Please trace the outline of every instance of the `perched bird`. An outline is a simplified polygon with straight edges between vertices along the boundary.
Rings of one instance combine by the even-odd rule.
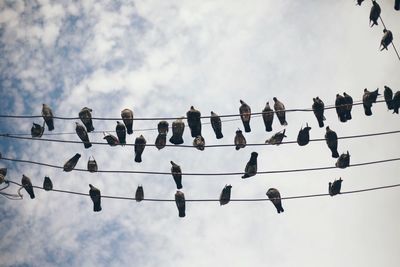
[[[33,125],[31,129],[31,135],[33,138],[38,137],[40,138],[43,134],[44,132],[44,125],[42,126],[38,124],[34,123],[33,124]]]
[[[346,116],[345,116],[347,120],[351,120],[352,119],[351,112],[353,104],[353,100],[352,97],[345,92],[342,94],[344,95],[345,105],[346,105],[345,108],[346,112],[345,113]]]
[[[357,0],[357,5],[361,6],[361,5],[364,0]]]
[[[127,133],[130,134],[134,133],[133,132],[133,111],[129,109],[125,108],[127,109],[122,110],[121,113],[121,118],[122,118],[125,125],[127,129]]]
[[[277,189],[273,188],[270,188],[266,193],[266,194],[271,202],[273,203],[276,208],[278,213],[284,212],[284,210],[282,206],[280,193]]]
[[[172,124],[172,136],[169,141],[173,144],[178,145],[184,143],[183,138],[182,138],[185,126],[184,121],[183,123],[182,119],[176,119]]]
[[[334,196],[335,195],[340,194],[341,186],[341,184],[343,180],[341,178],[338,180],[335,179],[335,181],[333,183],[329,182],[329,192],[330,196]]]
[[[201,135],[201,115],[200,111],[196,110],[193,106],[191,106],[189,111],[186,113],[188,125],[191,131],[191,136],[194,137]]]
[[[169,130],[169,123],[166,121],[160,121],[158,124],[158,133],[161,134],[167,134]]]
[[[49,191],[53,189],[53,184],[51,180],[48,176],[46,176],[44,177],[43,188],[44,190]]]
[[[348,153],[342,153],[338,159],[335,165],[336,167],[344,169],[345,168],[349,166],[350,162],[350,155],[348,151],[346,152]]]
[[[144,198],[144,191],[142,186],[140,184],[137,188],[136,192],[135,193],[135,200],[138,202],[142,201]]]
[[[166,146],[166,139],[167,135],[164,133],[159,133],[155,141],[155,145],[157,149],[161,150],[162,149]]]
[[[345,107],[346,101],[345,103],[345,98],[339,94],[337,94],[336,97],[335,105],[337,114],[341,122],[345,122],[347,121],[346,114],[346,105]]]
[[[246,140],[241,130],[239,128],[236,132],[234,140],[234,143],[236,147],[236,150],[240,150],[238,149],[243,148],[246,146]]]
[[[205,139],[201,136],[196,136],[198,137],[194,138],[193,142],[193,146],[197,149],[201,151],[203,151],[205,147]]]
[[[318,97],[314,98],[313,99],[313,103],[312,107],[315,117],[316,117],[320,128],[325,126],[323,121],[325,120],[324,113],[324,104],[322,100]]]
[[[113,135],[109,134],[107,134],[103,132],[104,137],[102,138],[105,139],[110,146],[115,146],[119,145],[119,141],[118,138]]]
[[[384,34],[381,41],[381,47],[380,51],[383,51],[384,49],[388,50],[388,46],[392,43],[393,39],[393,35],[391,31],[386,29],[384,29],[383,32]]]
[[[94,130],[91,113],[92,111],[93,110],[87,107],[83,107],[79,113],[79,118],[80,118],[82,122],[85,126],[87,130],[87,132],[91,132],[94,131]]]
[[[385,90],[384,88],[384,97],[387,107],[389,110],[393,110],[393,93],[392,89],[387,86],[384,86]]]
[[[231,190],[232,186],[230,185],[225,185],[225,186],[222,191],[220,195],[219,201],[221,206],[224,205],[228,204],[230,200],[231,196]]]
[[[263,113],[262,115],[265,127],[265,130],[268,132],[272,131],[272,125],[274,116],[274,112],[273,111],[270,107],[269,102],[267,102],[265,107],[262,111]]]
[[[265,143],[272,145],[280,145],[282,142],[284,137],[288,137],[285,134],[286,129],[283,129],[285,130],[276,133],[270,138],[265,141]]]
[[[256,175],[257,173],[257,161],[258,153],[256,152],[252,152],[251,155],[250,159],[246,165],[245,170],[245,172],[243,176],[242,175],[243,180],[244,178],[248,178]]]
[[[94,212],[98,212],[102,210],[101,205],[101,193],[99,189],[90,184],[89,185],[90,188],[89,193],[90,197],[93,203],[93,210]]]
[[[64,164],[63,169],[65,172],[69,172],[73,170],[75,167],[77,163],[81,156],[79,153],[77,153]]]
[[[298,145],[300,146],[304,146],[308,144],[310,139],[309,131],[311,130],[311,127],[308,126],[308,122],[307,125],[305,128],[301,128],[298,134],[297,141]]]
[[[0,184],[1,184],[5,181],[5,177],[7,173],[7,168],[0,168]]]
[[[398,11],[400,10],[400,0],[395,0],[394,9]]]
[[[397,91],[394,96],[393,99],[393,111],[394,109],[393,113],[399,114],[400,102],[400,91]]]
[[[182,187],[182,174],[181,167],[172,161],[170,161],[171,165],[172,165],[171,169],[171,173],[175,182],[177,189],[181,189]]]
[[[126,144],[126,129],[125,125],[117,121],[116,130],[115,129],[118,139],[119,143],[122,145]]]
[[[91,157],[94,159],[90,159],[90,156],[87,164],[87,167],[88,171],[94,173],[92,172],[96,172],[98,171],[98,167],[97,163],[94,158],[93,156]]]
[[[179,191],[177,191],[175,195],[175,199],[176,205],[178,209],[179,213],[179,217],[185,217],[185,197],[183,192]]]
[[[211,115],[210,120],[211,124],[217,139],[219,139],[223,138],[222,129],[222,125],[220,117],[215,113],[212,111],[211,110]]]
[[[33,186],[29,177],[28,177],[23,174],[21,181],[21,183],[22,185],[30,196],[31,199],[33,199],[35,198],[34,189],[33,191]]]
[[[330,126],[327,126],[326,129],[325,139],[329,149],[331,150],[333,159],[334,158],[338,158],[339,156],[337,149],[338,145],[338,138],[336,132],[335,132],[328,127]]]
[[[375,103],[376,103],[377,98],[380,94],[378,92],[379,88],[374,91],[371,92],[367,90],[367,88],[364,89],[363,100],[363,104],[365,115],[370,116],[372,115],[372,104]]]
[[[146,145],[146,141],[142,134],[140,136],[135,139],[135,144],[134,148],[135,156],[135,162],[139,162],[138,163],[142,162],[142,158],[141,157]]]
[[[89,139],[88,133],[87,132],[84,126],[77,122],[76,123],[76,129],[75,129],[78,136],[81,140],[83,143],[85,148],[90,148],[92,145]]]
[[[374,0],[372,0],[372,4],[373,4],[370,11],[370,17],[369,15],[370,23],[370,27],[373,27],[374,25],[378,25],[378,22],[377,22],[379,18],[381,13],[381,9],[378,3]],[[372,25],[371,23],[372,21]]]
[[[281,125],[284,126],[288,125],[287,121],[286,123],[285,112],[285,107],[283,103],[279,101],[275,96],[273,99],[275,103],[274,104],[274,109],[279,120]]]
[[[251,132],[250,124],[251,114],[251,110],[250,106],[246,104],[243,100],[240,100],[241,105],[239,109],[240,115],[245,131],[246,132]]]
[[[54,127],[53,114],[51,109],[48,105],[44,104],[43,103],[42,110],[42,116],[47,126],[49,131],[55,130],[54,129]]]

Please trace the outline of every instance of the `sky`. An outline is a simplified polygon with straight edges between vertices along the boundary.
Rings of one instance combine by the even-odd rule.
[[[327,1],[240,1],[159,1],[0,1],[0,114],[40,115],[42,103],[48,103],[56,116],[76,117],[81,108],[90,106],[94,117],[119,117],[122,109],[131,108],[136,117],[183,117],[192,105],[206,117],[212,111],[221,114],[238,114],[241,99],[248,103],[254,112],[261,112],[267,102],[276,96],[288,108],[311,108],[313,97],[319,96],[327,105],[334,103],[336,94],[345,92],[360,101],[365,88],[382,92],[385,84],[395,91],[400,90],[400,63],[391,47],[386,51],[378,51],[383,29],[382,24],[369,28],[370,1],[364,1],[361,7],[349,0]],[[232,202],[222,207],[218,202],[186,203],[186,217],[180,219],[174,202],[142,202],[102,199],[102,212],[94,213],[91,198],[36,190],[34,201],[23,191],[24,200],[16,201],[0,198],[0,266],[217,266],[328,266],[398,266],[400,231],[399,188],[357,194],[283,201],[284,213],[278,214],[270,202]],[[183,172],[243,172],[252,151],[258,152],[258,171],[334,166],[335,162],[325,142],[312,142],[306,146],[291,145],[247,147],[238,151],[233,148],[207,148],[203,151],[189,148],[169,147],[159,150],[154,147],[145,147],[142,164],[134,162],[133,147],[95,145],[85,150],[82,144],[55,143],[12,139],[1,137],[0,152],[5,157],[38,161],[62,166],[75,152],[82,155],[77,167],[84,169],[90,156],[94,156],[101,170],[170,171],[170,160],[180,165]],[[183,176],[183,189],[186,199],[218,198],[225,184],[232,184],[232,198],[263,198],[268,188],[275,187],[285,196],[327,193],[329,182],[342,177],[342,190],[346,191],[399,183],[399,163],[390,163],[323,171],[258,175],[244,180],[237,176]],[[55,188],[88,193],[90,183],[100,189],[102,194],[133,197],[137,186],[142,184],[146,198],[174,199],[176,187],[172,177],[159,175],[64,172],[58,169],[0,160],[0,167],[8,167],[8,180],[19,182],[23,173],[31,178],[34,185],[42,186],[44,175],[51,178]],[[334,110],[327,110],[325,124],[342,136],[399,130],[399,116],[388,111],[384,103],[376,103],[371,117],[365,116],[361,106],[354,106],[351,121],[340,123]],[[352,164],[398,157],[399,137],[395,134],[365,138],[339,140],[339,153],[350,151]],[[319,128],[312,111],[287,113],[286,140],[295,140],[300,128],[308,123],[312,128],[311,139],[324,138],[325,128]],[[222,123],[223,139],[216,140],[210,125],[203,124],[203,135],[207,144],[232,144],[236,129],[244,127],[240,120]],[[262,143],[274,133],[284,129],[274,117],[273,132],[266,132],[261,117],[252,117],[250,133],[244,133],[248,143]],[[380,2],[385,25],[393,32],[395,44],[400,48],[400,13],[393,9],[394,0]],[[29,133],[33,122],[42,124],[43,119],[11,119],[1,118],[0,133]],[[150,145],[154,143],[158,131],[143,131],[139,129],[156,128],[158,121],[134,121],[135,133],[126,137],[129,144],[142,133]],[[55,132],[75,132],[74,120],[55,120]],[[114,134],[116,121],[96,121],[94,127]],[[104,142],[102,133],[89,135],[92,141]],[[66,140],[79,140],[75,134],[52,137]],[[193,143],[187,126],[184,133],[185,144]]]

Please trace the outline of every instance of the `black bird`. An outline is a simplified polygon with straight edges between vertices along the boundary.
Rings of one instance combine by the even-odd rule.
[[[326,129],[325,139],[329,149],[331,150],[333,159],[334,158],[338,158],[339,156],[337,149],[338,145],[338,138],[336,132],[335,132],[328,127],[330,126],[327,126]]]
[[[164,134],[166,135],[168,133],[169,129],[169,123],[166,121],[161,121],[158,123],[157,130],[158,128],[158,133],[160,134]]]
[[[175,199],[176,205],[178,209],[179,213],[179,217],[185,217],[185,197],[183,192],[179,191],[177,191],[175,195]]]
[[[335,181],[333,183],[329,182],[329,192],[330,196],[334,196],[335,195],[340,194],[341,186],[341,184],[343,180],[341,178],[338,180],[335,179]]]
[[[234,143],[236,147],[236,150],[240,150],[238,149],[243,148],[246,146],[246,140],[241,130],[239,128],[236,132],[234,140]]]
[[[310,139],[310,137],[309,133],[312,128],[308,126],[308,122],[307,125],[305,128],[301,128],[298,134],[297,141],[297,142],[299,145],[300,146],[304,146],[308,144]]]
[[[121,118],[122,118],[125,125],[127,129],[127,133],[130,134],[134,133],[133,132],[133,111],[129,109],[125,108],[127,109],[122,110],[121,113]]]
[[[181,189],[183,187],[182,184],[182,174],[181,167],[172,161],[170,161],[171,165],[172,165],[171,169],[171,173],[175,182],[177,189]]]
[[[400,91],[397,91],[394,96],[393,99],[393,111],[394,109],[393,113],[399,114],[400,102]]]
[[[219,139],[223,138],[222,129],[222,125],[220,117],[215,113],[212,111],[211,110],[211,115],[210,120],[211,124],[217,139]]]
[[[275,103],[274,104],[274,109],[279,120],[281,125],[284,126],[288,125],[287,121],[286,123],[285,112],[285,107],[283,103],[279,101],[275,96],[273,99]]]
[[[377,22],[379,18],[381,13],[381,9],[378,3],[374,0],[372,0],[372,4],[373,4],[370,11],[370,17],[369,15],[370,23],[369,21],[370,27],[373,27],[374,25],[378,25],[378,22]],[[371,23],[372,21],[372,25]]]
[[[64,164],[63,169],[65,172],[69,172],[73,170],[75,167],[81,156],[79,153],[77,153]]]
[[[88,171],[94,173],[92,172],[96,172],[98,171],[98,167],[97,163],[94,158],[93,156],[91,157],[94,159],[90,159],[90,156],[87,164],[87,167]]]
[[[79,113],[79,118],[80,118],[82,122],[85,126],[87,130],[87,132],[91,132],[95,130],[94,129],[92,119],[92,114],[91,116],[92,109],[88,108],[89,107],[83,107]]]
[[[357,0],[357,5],[361,6],[361,5],[364,0]]]
[[[245,179],[243,178],[248,178],[256,175],[257,173],[257,161],[258,153],[256,152],[252,152],[251,155],[251,157],[247,164],[246,164],[244,176],[243,174],[242,178]]]
[[[201,136],[196,136],[198,137],[194,138],[193,142],[193,146],[197,149],[201,151],[203,151],[205,147],[205,139]]]
[[[185,126],[184,121],[183,123],[182,119],[176,119],[172,124],[172,136],[169,140],[171,143],[176,145],[183,144],[183,138],[182,138]]]
[[[102,138],[105,139],[110,146],[116,146],[120,144],[118,138],[113,135],[109,134],[105,135],[107,134],[103,132],[104,137]]]
[[[201,135],[201,115],[200,111],[196,110],[193,106],[191,106],[189,111],[186,113],[188,125],[191,131],[191,136],[195,138],[196,137],[200,135]]]
[[[346,152],[348,153],[342,153],[338,159],[335,165],[336,167],[344,169],[345,168],[349,166],[350,162],[350,155],[348,151]]]
[[[325,120],[324,113],[324,102],[318,97],[314,98],[313,99],[313,103],[312,107],[315,117],[316,117],[320,128],[324,127],[324,123],[323,121]]]
[[[164,133],[159,133],[155,141],[155,145],[157,149],[161,150],[162,149],[166,146],[166,139],[167,135]]]
[[[89,193],[90,197],[93,203],[93,210],[94,212],[98,212],[102,210],[101,205],[101,193],[99,189],[90,184],[89,185],[90,188]]]
[[[341,122],[345,122],[347,121],[346,114],[346,105],[345,107],[346,101],[345,103],[345,98],[339,94],[337,94],[336,97],[335,105],[337,114]]]
[[[372,104],[375,103],[376,103],[377,98],[380,94],[378,92],[379,88],[374,91],[371,92],[366,89],[368,88],[365,88],[364,91],[363,100],[363,104],[365,115],[370,116],[372,115]]]
[[[1,184],[5,181],[5,177],[7,173],[7,168],[0,168],[0,184]]]
[[[90,148],[92,145],[89,139],[88,133],[87,132],[84,126],[77,122],[76,123],[76,129],[75,129],[78,136],[81,140],[83,143],[85,148]]]
[[[141,157],[143,152],[145,148],[146,142],[145,137],[144,139],[143,135],[141,135],[135,139],[135,144],[134,148],[135,156],[135,162],[139,162],[138,163],[142,162],[142,158]]]
[[[245,130],[245,132],[251,132],[250,124],[251,114],[251,110],[250,106],[246,104],[243,100],[240,100],[241,105],[239,109],[240,116]]]
[[[391,31],[386,29],[384,29],[383,32],[384,34],[381,40],[381,44],[380,47],[383,47],[379,50],[382,51],[385,49],[388,50],[388,46],[392,43],[393,39],[393,35]]]
[[[274,205],[275,206],[278,213],[284,212],[284,210],[282,206],[280,193],[277,189],[273,188],[270,188],[266,193],[266,194],[270,200]]]
[[[343,93],[346,106],[345,107],[346,113],[345,111],[346,118],[347,120],[351,120],[352,119],[351,112],[353,104],[353,100],[352,97],[345,92]]]
[[[270,107],[269,102],[267,102],[265,107],[262,111],[263,113],[262,115],[265,127],[265,130],[268,132],[272,131],[272,125],[274,116],[274,112],[273,111]]]
[[[140,184],[137,188],[136,192],[135,193],[135,200],[138,202],[142,201],[144,198],[144,191],[142,186]]]
[[[122,145],[126,144],[126,129],[125,125],[117,121],[116,129],[116,133],[120,144]]]
[[[219,201],[221,206],[224,205],[228,204],[230,200],[231,196],[231,190],[232,186],[230,185],[225,185],[225,186],[222,191],[220,195]]]
[[[49,131],[55,130],[54,129],[54,127],[53,114],[51,109],[48,105],[44,104],[42,106],[42,116],[47,126]]]
[[[394,9],[398,11],[400,10],[400,0],[395,0]]]
[[[385,90],[384,88],[384,97],[387,107],[389,110],[393,110],[393,93],[392,89],[387,86],[384,86]]]
[[[33,124],[33,125],[31,129],[31,135],[34,139],[34,137],[39,137],[39,138],[43,135],[44,131],[44,125],[42,126],[38,124],[34,123]]]
[[[53,189],[53,184],[51,180],[48,176],[46,176],[44,177],[43,188],[44,190],[49,191]]]
[[[265,141],[265,143],[273,145],[280,145],[282,142],[284,137],[288,137],[285,134],[286,129],[283,129],[285,130],[276,133],[270,138]]]
[[[31,199],[34,199],[35,197],[35,196],[32,184],[30,178],[26,176],[23,174],[21,181],[21,183],[22,185],[30,196]]]

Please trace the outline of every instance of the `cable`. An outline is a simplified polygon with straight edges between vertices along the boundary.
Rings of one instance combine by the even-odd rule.
[[[258,171],[256,175],[265,174],[289,173],[296,172],[301,172],[322,170],[335,169],[338,167],[332,166],[327,167],[318,167],[298,169],[277,170],[267,171]],[[127,173],[159,175],[171,175],[171,172],[142,171],[126,170],[97,170],[98,173]],[[223,173],[182,173],[182,175],[191,176],[226,176],[243,175],[245,172],[225,172]],[[25,163],[43,166],[59,169],[63,169],[63,167],[55,165],[33,161],[17,159],[13,159],[4,157],[1,157],[0,159],[3,160],[15,162]],[[395,161],[399,161],[400,157],[396,158],[374,161],[351,164],[349,167],[353,167],[370,165],[389,162]],[[88,170],[84,169],[75,168],[74,171],[85,172],[89,172]]]
[[[400,56],[397,50],[393,41],[391,43],[399,60],[400,60]],[[384,28],[385,29],[387,29],[385,25],[381,16],[378,18],[380,18],[380,22],[381,21]]]

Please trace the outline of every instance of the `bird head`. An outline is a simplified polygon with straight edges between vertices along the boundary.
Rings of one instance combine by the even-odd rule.
[[[252,152],[251,155],[251,157],[257,157],[258,155],[258,153],[256,152]]]
[[[278,101],[277,100],[277,98],[275,97],[273,97],[274,102]]]
[[[94,186],[91,184],[89,184],[90,189],[94,189]]]
[[[330,131],[330,129],[328,125],[326,128],[326,131]]]

